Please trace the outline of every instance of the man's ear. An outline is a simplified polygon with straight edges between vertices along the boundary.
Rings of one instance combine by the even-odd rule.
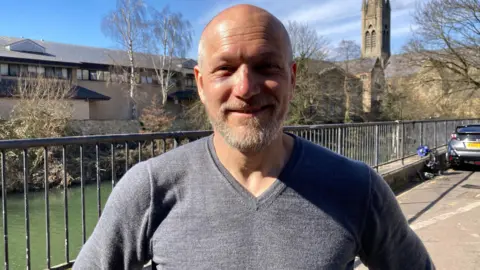
[[[198,65],[197,64],[194,68],[194,74],[196,82],[198,94],[203,104],[205,99],[203,88],[203,78],[202,74]]]

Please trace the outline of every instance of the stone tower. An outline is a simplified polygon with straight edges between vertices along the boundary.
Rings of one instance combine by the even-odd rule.
[[[363,58],[381,58],[382,63],[386,63],[391,54],[390,44],[391,36],[391,9],[389,0],[362,0],[362,22],[361,33],[362,37],[361,54]]]

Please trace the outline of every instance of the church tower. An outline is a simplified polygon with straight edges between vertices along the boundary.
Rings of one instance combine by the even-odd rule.
[[[391,54],[390,44],[391,36],[391,9],[389,0],[362,0],[362,22],[361,33],[362,37],[361,54],[362,58],[381,58],[382,63],[386,63]]]

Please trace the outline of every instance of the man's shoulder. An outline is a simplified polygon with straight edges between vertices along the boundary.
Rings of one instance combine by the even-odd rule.
[[[179,146],[157,156],[147,160],[149,167],[155,170],[168,171],[181,169],[182,170],[189,167],[196,167],[204,161],[209,155],[207,144],[207,140],[211,138],[208,136],[199,139]]]
[[[301,166],[310,168],[320,175],[333,177],[342,179],[342,181],[354,181],[356,182],[361,181],[363,182],[368,181],[371,175],[371,169],[368,165],[361,161],[352,159],[331,150],[325,147],[299,137],[298,140],[302,145],[303,150],[302,153],[303,154]]]
[[[159,155],[140,162],[131,167],[125,174],[119,182],[121,182],[120,189],[124,189],[124,192],[138,192],[138,190],[151,190],[152,186],[161,187],[170,187],[178,184],[178,180],[184,178],[188,175],[192,175],[193,172],[198,171],[209,155],[207,147],[207,141],[209,137],[205,137],[189,143],[181,145],[177,147]]]

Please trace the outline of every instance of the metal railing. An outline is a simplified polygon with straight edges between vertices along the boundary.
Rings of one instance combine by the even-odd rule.
[[[127,170],[137,162],[159,155],[188,142],[210,135],[210,130],[198,132],[183,132],[144,134],[110,135],[19,140],[0,140],[1,178],[2,190],[3,246],[4,268],[9,270],[15,263],[15,268],[42,269],[67,269],[73,265],[72,252],[77,252],[79,247],[72,251],[71,236],[72,216],[69,212],[69,189],[80,189],[80,202],[81,232],[73,231],[80,234],[82,246],[88,238],[86,219],[87,211],[85,198],[86,188],[96,184],[96,196],[95,215],[98,219],[102,212],[102,197],[108,196],[108,191],[102,194],[107,178],[111,189]],[[456,120],[414,121],[365,123],[286,127],[285,131],[295,134],[350,158],[362,161],[377,169],[383,165],[402,160],[416,154],[416,148],[423,143],[433,148],[445,146],[456,126],[480,122],[475,119]],[[31,227],[29,197],[32,193],[32,188],[41,188],[43,200],[45,234],[44,243],[44,250],[34,250],[35,256],[43,252],[45,256],[41,265],[36,264],[32,268],[31,251]],[[63,247],[51,248],[52,225],[50,207],[50,193],[57,192],[50,189],[52,180],[62,187],[61,192],[63,239]],[[25,233],[21,235],[9,235],[8,224],[8,188],[18,191],[23,193],[23,218]],[[18,239],[24,239],[25,257],[21,262],[10,260],[9,245],[19,245]],[[63,249],[63,263],[58,261],[59,249]],[[56,252],[57,261],[52,261],[52,249]],[[68,188],[69,181],[76,187]],[[13,243],[8,242],[13,237],[17,241]]]

